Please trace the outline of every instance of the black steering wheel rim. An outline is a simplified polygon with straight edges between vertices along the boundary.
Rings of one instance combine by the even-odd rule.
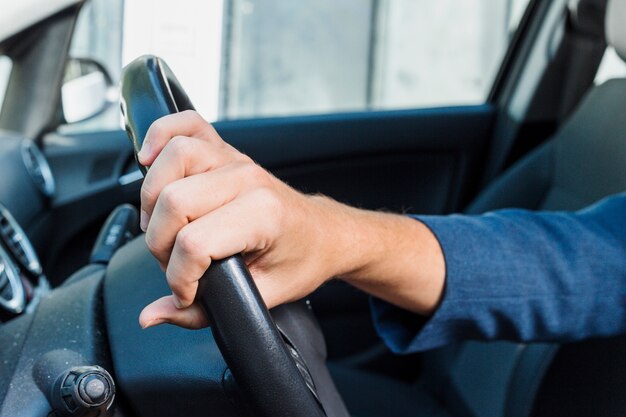
[[[257,415],[268,416],[322,416],[326,415],[316,393],[311,379],[306,377],[306,366],[296,362],[271,316],[241,256],[237,255],[225,259],[214,260],[199,283],[197,299],[206,312],[217,344],[240,390]],[[157,57],[146,55],[138,58],[124,68],[121,81],[121,106],[129,136],[137,154],[150,125],[160,117],[183,110],[193,110],[192,103],[176,78],[165,62]],[[140,166],[144,175],[147,170]]]

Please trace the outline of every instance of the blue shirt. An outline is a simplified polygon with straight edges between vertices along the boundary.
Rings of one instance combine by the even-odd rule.
[[[415,352],[469,339],[483,340],[544,341],[568,342],[593,337],[611,336],[626,332],[626,192],[609,198],[578,212],[534,212],[522,210],[501,210],[478,216],[455,215],[449,216],[422,216],[418,217],[437,237],[444,253],[446,265],[446,282],[442,302],[432,317],[428,318],[413,314],[377,299],[372,300],[373,315],[377,330],[391,350],[397,353]]]

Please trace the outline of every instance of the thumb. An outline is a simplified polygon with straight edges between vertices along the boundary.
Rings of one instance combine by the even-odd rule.
[[[164,323],[168,323],[190,329],[198,329],[208,326],[208,321],[203,309],[196,303],[188,307],[180,309],[176,307],[174,295],[170,295],[161,298],[151,303],[143,309],[139,317],[139,323],[144,329]]]

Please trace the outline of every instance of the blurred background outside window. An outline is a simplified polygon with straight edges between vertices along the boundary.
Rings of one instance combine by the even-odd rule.
[[[12,67],[12,62],[10,58],[4,55],[0,55],[0,111],[1,111],[7,86],[9,79]]]
[[[529,2],[525,0],[313,0],[306,1],[257,0],[92,0],[82,9],[72,47],[72,56],[95,58],[108,69],[114,82],[118,81],[121,67],[141,54],[156,54],[166,60],[189,93],[199,112],[209,120],[231,119],[389,109],[478,104],[485,102],[511,39]],[[119,109],[111,110],[98,118],[64,128],[74,131],[119,129]],[[605,74],[613,73],[620,60],[617,64],[608,62]]]
[[[613,47],[608,47],[605,52],[594,81],[596,85],[598,85],[610,79],[615,78],[626,77],[626,65],[622,59],[617,54],[617,53]]]

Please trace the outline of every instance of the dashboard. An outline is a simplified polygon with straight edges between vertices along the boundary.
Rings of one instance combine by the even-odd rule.
[[[32,243],[22,226],[35,224],[39,215],[45,211],[46,201],[54,194],[54,179],[45,158],[35,143],[9,132],[0,132],[0,207],[0,322],[5,322],[25,312],[33,310],[43,295],[49,292],[50,286],[43,272],[42,264]]]
[[[6,321],[26,311],[34,309],[42,296],[49,292],[50,286],[46,278],[43,274],[41,263],[28,237],[19,224],[5,206],[0,203],[0,320]]]
[[[33,142],[20,136],[13,132],[0,131],[0,201],[13,215],[20,225],[25,229],[31,227],[39,215],[44,212],[49,199],[40,189],[31,173],[35,173],[27,165],[25,161],[25,149],[33,149]]]
[[[103,268],[93,268],[89,271],[92,278],[69,289],[51,290],[44,266],[38,254],[48,256],[56,237],[50,233],[51,227],[57,219],[52,215],[55,195],[55,181],[47,161],[37,144],[12,132],[0,131],[0,347],[0,416],[38,416],[50,414],[50,404],[46,394],[52,389],[48,384],[68,367],[90,364],[96,364],[111,369],[106,352],[105,332],[99,313]]]

